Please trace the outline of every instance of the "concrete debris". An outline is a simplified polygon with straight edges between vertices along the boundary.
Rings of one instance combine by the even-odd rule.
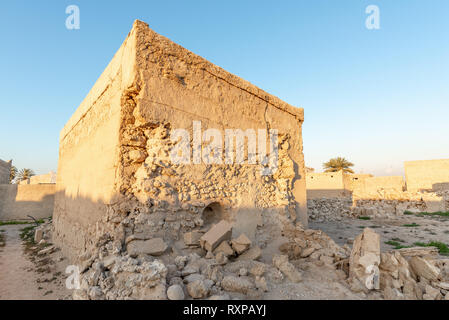
[[[300,272],[296,270],[296,269],[288,260],[288,256],[284,255],[277,255],[273,257],[273,265],[277,268],[289,279],[293,282],[299,282],[302,280],[302,276]]]
[[[127,249],[128,253],[132,256],[136,256],[140,254],[147,254],[155,256],[158,256],[162,254],[167,250],[167,246],[163,239],[159,238],[155,238],[148,240],[136,240],[132,241],[127,245]]]
[[[449,278],[441,271],[447,263],[445,259],[437,259],[434,255],[433,250],[428,250],[420,247],[397,250],[381,253],[379,261],[378,255],[380,244],[380,240],[371,229],[367,228],[356,239],[350,260],[350,275],[349,282],[353,291],[358,292],[366,292],[376,289],[381,291],[384,299],[393,300],[440,300],[448,296],[449,282]],[[363,271],[369,269],[370,272]]]
[[[227,240],[231,240],[232,228],[231,224],[224,220],[215,225],[205,234],[200,238],[201,247],[207,251],[212,251],[223,241]]]
[[[200,244],[200,238],[202,237],[203,233],[199,231],[192,231],[184,234],[184,241],[185,245],[190,246],[199,246]]]
[[[234,251],[232,247],[229,245],[227,241],[222,241],[218,247],[214,250],[214,253],[217,254],[218,252],[222,252],[224,255],[228,257],[234,255]]]
[[[240,255],[241,254],[250,248],[251,244],[251,240],[244,234],[242,234],[237,238],[232,240],[231,243],[232,248],[234,249],[236,253]]]
[[[366,227],[363,232],[355,239],[349,260],[350,269],[349,270],[349,275],[351,279],[356,279],[367,286],[367,289],[371,290],[380,288],[379,279],[379,275],[375,272],[379,266],[381,261],[380,248],[380,236],[371,229]]]

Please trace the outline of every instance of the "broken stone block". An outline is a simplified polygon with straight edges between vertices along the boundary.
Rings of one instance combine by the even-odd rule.
[[[255,246],[246,251],[242,254],[236,259],[237,261],[250,260],[256,260],[260,258],[262,253],[262,251],[259,246]]]
[[[299,282],[302,280],[302,276],[300,272],[296,270],[296,269],[288,260],[288,256],[284,255],[275,255],[273,258],[273,265],[278,269],[293,282]]]
[[[199,246],[200,244],[200,238],[202,237],[203,233],[198,231],[192,231],[184,234],[184,241],[185,245],[190,246]]]
[[[224,254],[228,257],[234,255],[234,251],[228,243],[227,241],[222,241],[219,246],[214,250],[214,253],[217,254],[218,252],[222,252]]]
[[[429,262],[421,257],[415,256],[410,259],[409,263],[417,276],[424,278],[431,281],[438,281],[440,270]]]
[[[350,278],[359,280],[363,284],[367,285],[367,289],[371,290],[380,288],[379,277],[379,266],[381,261],[380,248],[380,236],[371,229],[366,227],[363,232],[355,239],[349,260],[349,274]]]
[[[215,255],[215,259],[216,261],[219,265],[223,265],[227,263],[228,262],[228,258],[227,257],[224,253],[220,251],[221,252],[219,252]]]
[[[175,284],[175,285],[170,286],[167,291],[167,296],[169,300],[184,300],[185,297],[184,292],[182,288],[179,284]]]
[[[44,231],[42,228],[36,228],[34,236],[34,242],[37,243],[38,243],[43,239]]]
[[[218,224],[214,225],[211,229],[200,238],[200,243],[202,248],[208,251],[213,251],[222,241],[231,239],[232,232],[232,228],[231,224],[224,220],[221,220]]]
[[[151,255],[156,256],[163,254],[167,248],[166,243],[160,238],[155,238],[148,240],[134,240],[128,243],[127,248],[128,253],[132,256],[136,256],[140,254],[147,254]]]
[[[198,280],[192,282],[187,285],[187,290],[190,296],[195,299],[204,298],[208,295],[212,286],[212,285],[211,281],[207,280]]]
[[[231,243],[232,248],[236,251],[237,254],[241,254],[250,248],[251,244],[251,240],[244,234],[241,234],[238,238],[232,240]]]
[[[247,277],[225,276],[221,282],[221,285],[224,290],[232,292],[237,292],[241,293],[246,294],[252,289],[256,286],[252,283],[248,277]]]
[[[301,256],[301,258],[305,258],[309,257],[313,252],[314,254],[315,248],[311,247],[307,248],[306,248],[302,251]]]
[[[267,283],[265,277],[257,276],[255,278],[255,282],[256,288],[267,293],[268,289]]]
[[[39,255],[43,255],[53,253],[56,249],[56,247],[52,246],[49,247],[39,251],[38,254]]]
[[[410,248],[404,248],[397,250],[403,257],[412,257],[416,256],[423,257],[434,257],[438,256],[439,253],[438,248],[434,247],[414,247]]]
[[[426,300],[440,300],[442,296],[440,292],[440,290],[436,289],[429,285],[426,285],[425,292],[424,296],[423,294],[423,299]]]

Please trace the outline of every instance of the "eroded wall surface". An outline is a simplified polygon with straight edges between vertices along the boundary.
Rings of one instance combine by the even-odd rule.
[[[339,171],[341,172],[325,173],[320,173],[310,172],[306,173],[306,179],[307,195],[308,199],[329,198],[345,198],[350,197],[353,191],[355,182],[371,177],[373,176],[369,174],[350,174]]]
[[[204,228],[223,218],[233,223],[236,235],[243,233],[261,245],[279,236],[282,223],[300,221],[307,226],[305,179],[301,129],[304,110],[293,107],[209,62],[150,30],[146,24],[136,21],[132,30],[119,51],[61,134],[60,153],[58,172],[58,190],[55,207],[55,239],[74,261],[77,255],[90,250],[100,241],[106,241],[120,249],[128,237],[161,237],[168,243],[179,240],[183,233],[198,228]],[[203,133],[210,128],[225,140],[227,129],[263,131],[278,130],[278,157],[264,165],[248,163],[247,151],[244,163],[238,164],[194,162],[194,150],[190,156],[192,163],[172,163],[171,152],[180,144],[169,137],[175,129],[185,129],[191,139],[207,140]],[[260,175],[274,160],[277,168],[271,175]],[[194,123],[200,123],[202,136],[194,138]],[[207,142],[201,146],[204,154]]]
[[[7,220],[30,219],[29,215],[37,219],[52,217],[53,212],[55,189],[55,185],[47,184],[49,185],[13,185],[0,185],[0,220]]]
[[[440,160],[409,161],[404,163],[407,186],[407,191],[433,190],[435,191],[442,190],[449,190],[449,159],[444,159]]]
[[[353,187],[353,200],[368,199],[378,199],[384,196],[384,194],[399,194],[403,192],[405,187],[405,183],[402,176],[382,176],[378,177],[373,177],[367,178],[360,180],[354,182]]]
[[[49,172],[51,173],[41,175],[37,175],[33,176],[26,180],[20,181],[19,184],[23,185],[32,184],[30,185],[41,184],[55,184],[56,182],[56,177],[57,177],[56,173],[52,172]]]
[[[0,185],[3,184],[9,184],[10,172],[11,166],[11,162],[7,162],[2,160],[0,160]]]
[[[337,198],[346,197],[350,195],[348,191],[345,188],[343,176],[343,172],[341,170],[340,172],[326,173],[316,173],[312,172],[306,174],[306,178],[307,196],[309,199],[320,198]]]

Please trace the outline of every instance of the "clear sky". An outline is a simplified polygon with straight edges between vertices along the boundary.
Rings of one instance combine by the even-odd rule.
[[[0,2],[0,95],[0,159],[12,159],[18,168],[28,167],[41,174],[57,168],[59,133],[125,39],[135,19],[144,20],[155,31],[295,106],[305,108],[305,122],[303,128],[305,164],[321,172],[322,163],[335,156],[343,156],[356,164],[356,170],[379,175],[402,174],[404,160],[449,158],[449,0],[366,0],[222,1],[99,1],[65,1],[61,0],[29,1],[14,0]],[[80,10],[80,30],[68,30],[65,25],[67,5],[77,5]],[[380,10],[380,30],[370,30],[365,27],[367,5],[377,5]]]

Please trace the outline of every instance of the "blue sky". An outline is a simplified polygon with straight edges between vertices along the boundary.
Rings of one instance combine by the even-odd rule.
[[[0,159],[12,159],[18,168],[28,167],[41,174],[57,168],[59,132],[88,92],[126,37],[135,19],[140,19],[148,23],[152,29],[216,64],[290,103],[305,109],[305,122],[303,128],[305,163],[320,172],[322,163],[335,156],[343,156],[356,164],[356,170],[379,175],[402,174],[404,160],[449,158],[449,0],[373,0],[217,1],[63,1],[59,0],[31,1],[14,0],[0,3],[0,37],[2,41],[0,55]],[[80,30],[66,30],[66,6],[79,5],[81,19]],[[377,5],[380,10],[380,30],[368,30],[365,26],[367,5]]]

